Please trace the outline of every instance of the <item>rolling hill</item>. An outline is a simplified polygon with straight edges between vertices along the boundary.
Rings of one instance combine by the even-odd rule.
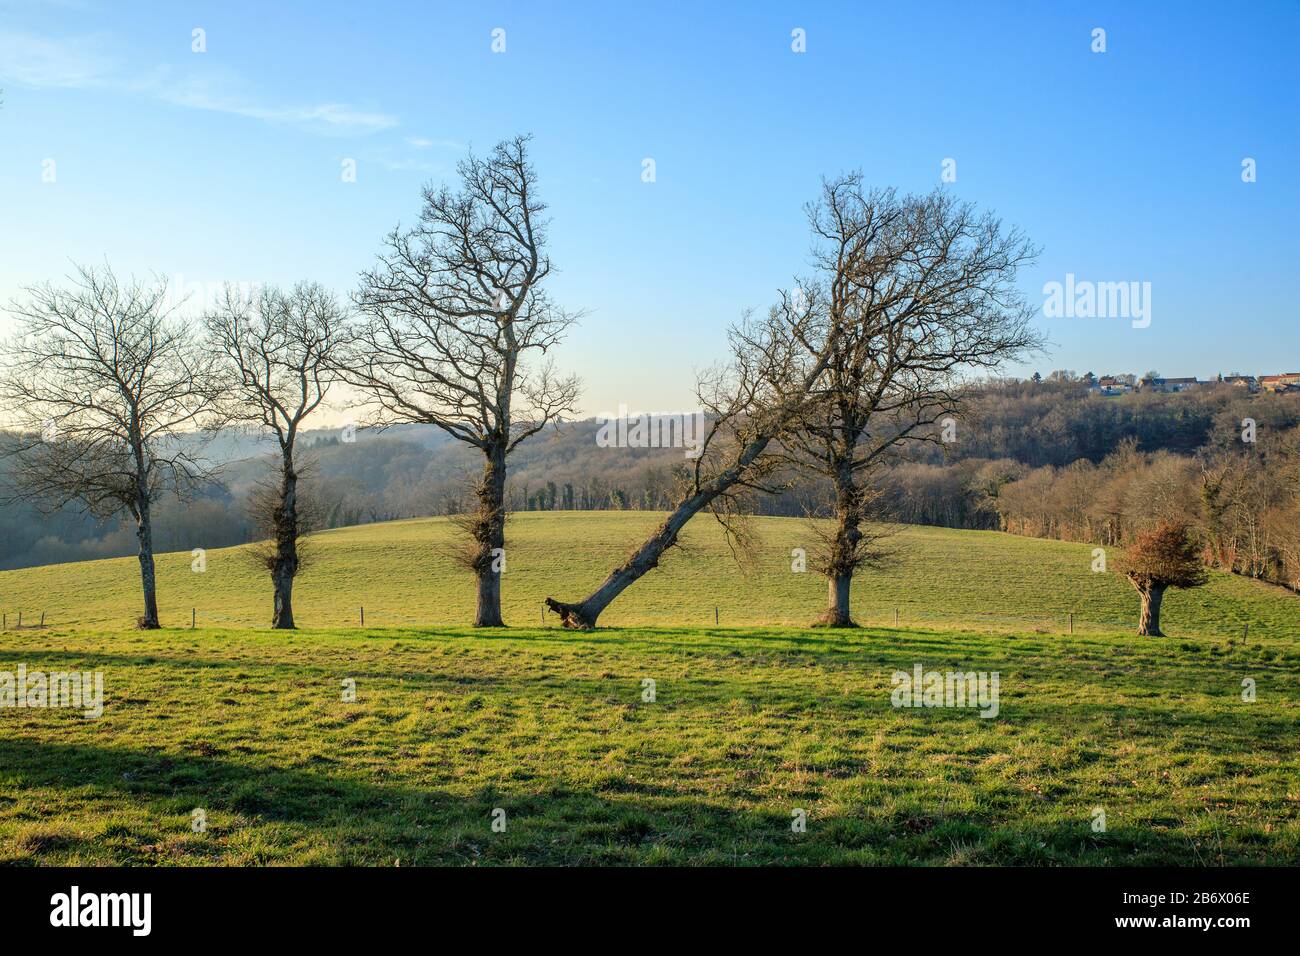
[[[885,544],[894,554],[879,569],[862,571],[854,585],[854,615],[865,624],[907,625],[1023,631],[1065,632],[1071,613],[1078,631],[1124,631],[1136,624],[1137,596],[1119,575],[1092,573],[1092,546],[995,533],[899,525]],[[363,606],[367,627],[465,624],[472,618],[473,581],[454,559],[457,532],[446,518],[429,518],[336,529],[313,536],[295,591],[296,618],[304,628],[357,626]],[[792,549],[814,547],[815,536],[803,519],[756,518],[760,544],[751,569],[739,570],[716,523],[703,516],[687,527],[682,547],[617,600],[601,619],[602,626],[713,626],[735,626],[808,624],[821,609],[826,587],[819,575],[792,572]],[[554,615],[541,616],[544,597],[583,597],[661,517],[649,512],[520,513],[510,518],[504,585],[506,622],[516,626],[559,626]],[[134,623],[139,603],[138,563],[130,557],[0,572],[0,606],[12,627],[21,611],[25,625],[41,619],[59,628],[124,628]],[[239,547],[207,551],[203,572],[193,571],[190,552],[160,555],[158,561],[160,604],[164,626],[189,626],[193,609],[199,626],[260,627],[270,620],[270,579]],[[1300,634],[1300,599],[1277,587],[1218,572],[1207,587],[1191,592],[1171,592],[1165,601],[1164,628],[1172,636],[1239,637],[1248,624],[1250,637],[1293,638]]]

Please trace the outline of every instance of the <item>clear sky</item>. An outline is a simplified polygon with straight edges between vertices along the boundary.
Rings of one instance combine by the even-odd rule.
[[[1134,371],[1179,375],[1300,370],[1300,320],[1293,291],[1300,240],[1300,3],[703,3],[145,2],[0,0],[0,302],[7,303],[25,284],[65,274],[70,261],[108,261],[121,273],[156,273],[186,282],[285,282],[312,277],[345,294],[391,227],[416,215],[421,183],[446,178],[464,152],[527,131],[553,221],[554,295],[587,315],[558,358],[585,379],[584,411],[687,409],[695,370],[723,356],[726,326],[747,308],[764,309],[807,263],[809,239],[801,210],[823,175],[860,167],[869,183],[922,192],[940,184],[945,159],[955,160],[956,181],[943,186],[1021,226],[1044,250],[1023,288],[1038,303],[1047,281],[1151,282],[1150,326],[1103,318],[1041,318],[1052,352],[1016,370]],[[1258,181],[1242,182],[1243,159],[1254,159]],[[356,160],[357,182],[341,180],[345,159]],[[794,29],[806,31],[806,53],[792,51]],[[1093,29],[1105,29],[1106,52],[1093,52]],[[655,182],[642,182],[643,159],[655,160]],[[206,52],[192,52],[195,27],[205,31]],[[491,50],[496,29],[505,30],[505,53]]]

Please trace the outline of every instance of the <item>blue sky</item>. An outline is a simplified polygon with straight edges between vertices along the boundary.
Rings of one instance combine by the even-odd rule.
[[[922,192],[938,185],[944,159],[956,160],[954,191],[1022,227],[1044,250],[1023,288],[1038,303],[1043,284],[1073,273],[1081,280],[1151,282],[1151,325],[1137,330],[1126,319],[1040,318],[1052,351],[1017,370],[1158,371],[1174,375],[1300,370],[1300,323],[1291,286],[1297,265],[1300,4],[848,3],[623,4],[537,3],[174,3],[0,0],[0,303],[29,283],[65,274],[70,261],[110,261],[118,271],[208,283],[320,280],[344,294],[393,224],[414,218],[422,182],[446,178],[469,146],[479,151],[516,132],[534,133],[534,156],[553,221],[554,295],[587,315],[558,358],[585,379],[584,411],[689,408],[694,371],[723,356],[726,326],[748,308],[763,310],[807,263],[809,239],[801,210],[823,175],[860,167],[869,183]],[[1243,158],[1256,160],[1258,181],[1242,183]],[[1091,52],[1095,27],[1106,29],[1106,53]],[[206,31],[206,53],[191,52],[193,29]],[[357,161],[357,182],[341,181],[343,160]],[[505,29],[506,52],[491,52],[493,29]],[[791,51],[793,29],[806,31],[806,53]],[[641,179],[645,157],[656,160],[656,182]],[[55,160],[55,183],[41,182],[46,159]]]

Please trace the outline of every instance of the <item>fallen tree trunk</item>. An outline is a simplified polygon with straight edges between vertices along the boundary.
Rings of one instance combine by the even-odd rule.
[[[756,436],[743,449],[731,466],[701,486],[679,503],[652,535],[634,551],[627,561],[614,570],[596,590],[581,602],[567,604],[548,597],[545,602],[548,608],[561,616],[564,627],[575,629],[595,628],[598,617],[609,604],[630,585],[658,565],[661,556],[676,543],[681,530],[689,520],[742,479],[746,471],[761,454],[775,436],[773,432]]]
[[[723,428],[734,428],[732,451],[719,465],[712,477],[701,476],[699,462],[691,489],[654,532],[584,600],[572,604],[547,597],[545,605],[560,616],[565,628],[594,629],[601,613],[629,586],[658,565],[663,554],[677,543],[679,533],[689,520],[737,486],[750,484],[759,468],[755,467],[771,442],[788,431],[803,412],[829,364],[835,334],[833,330],[806,366],[790,367],[788,341],[792,337],[806,343],[818,300],[814,289],[803,302],[803,312],[795,312],[787,298],[774,312],[763,335],[736,335],[737,365],[742,382],[727,403],[709,403],[719,414],[703,447],[708,448]]]

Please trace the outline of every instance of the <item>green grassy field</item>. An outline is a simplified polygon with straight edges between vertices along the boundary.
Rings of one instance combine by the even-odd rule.
[[[5,608],[46,606],[50,627],[0,633],[0,669],[103,671],[104,716],[89,721],[70,709],[0,709],[0,864],[345,864],[1233,864],[1300,864],[1300,665],[1296,599],[1279,590],[1218,574],[1207,589],[1167,599],[1167,639],[1140,639],[1105,622],[1132,623],[1136,603],[1115,575],[1091,575],[1089,547],[991,535],[908,528],[896,538],[898,567],[864,576],[856,604],[860,618],[891,621],[897,605],[905,626],[832,631],[799,627],[817,612],[824,589],[814,575],[789,573],[789,551],[807,536],[798,521],[765,521],[763,565],[749,578],[737,577],[712,526],[700,521],[683,552],[629,591],[595,633],[529,626],[545,593],[580,597],[653,519],[653,515],[523,515],[513,523],[507,563],[507,619],[524,627],[489,632],[439,624],[469,615],[469,582],[447,559],[445,522],[413,521],[323,534],[299,592],[299,617],[316,628],[288,634],[250,627],[266,618],[265,581],[232,552],[209,552],[206,573],[189,572],[189,555],[164,558],[161,592],[167,623],[187,622],[192,601],[202,624],[220,615],[235,626],[141,632],[122,627],[135,613],[134,561],[109,561],[0,574]],[[961,708],[901,709],[891,706],[892,672],[925,669],[998,672],[1001,710],[993,720]],[[345,626],[364,596],[368,628]],[[1069,609],[1093,624],[1061,634]],[[1257,700],[1242,700],[1242,679],[1255,681]],[[790,829],[795,810],[807,814],[806,833]],[[206,830],[192,830],[193,810],[205,811]],[[1249,621],[1249,643],[1226,636]],[[355,681],[356,701],[342,699],[346,680]]]
[[[346,631],[289,637],[247,631],[35,632],[3,649],[4,665],[104,671],[107,703],[99,721],[57,710],[0,712],[0,862],[55,864],[789,863],[944,864],[1169,864],[1300,863],[1298,757],[1300,663],[1295,652],[1266,644],[1243,649],[1145,640],[871,629],[858,633],[642,628],[596,632]],[[901,710],[890,705],[890,673],[916,664],[1000,672],[1001,708],[995,720],[957,709]],[[1257,680],[1258,700],[1242,702],[1239,684],[1245,675]],[[806,833],[790,831],[796,808],[807,812]],[[357,702],[341,701],[345,678],[356,680]],[[208,814],[206,832],[190,828],[196,807]],[[1097,807],[1107,813],[1106,833],[1091,830]],[[505,810],[506,832],[492,832],[492,813]],[[656,681],[656,701],[642,700],[646,678]]]
[[[899,623],[1019,631],[1064,631],[1071,612],[1078,630],[1109,631],[1137,626],[1137,595],[1119,575],[1092,573],[1092,546],[996,534],[904,525],[887,543],[896,555],[882,570],[862,572],[854,587],[854,612],[859,622],[893,626],[897,609]],[[363,605],[368,627],[470,623],[474,612],[471,578],[452,560],[454,529],[446,519],[420,519],[329,531],[313,538],[312,560],[295,585],[295,610],[300,627],[357,626]],[[671,552],[660,567],[626,592],[600,619],[607,626],[683,626],[715,624],[733,626],[806,625],[824,608],[825,584],[815,573],[792,573],[792,548],[813,548],[814,536],[802,520],[771,518],[756,521],[762,544],[756,566],[747,575],[739,571],[714,521],[703,515],[686,528],[683,549]],[[510,520],[504,588],[505,621],[513,626],[542,626],[543,598],[577,599],[586,595],[659,520],[659,515],[635,512],[521,513]],[[41,616],[54,627],[129,628],[140,613],[138,564],[134,557],[0,572],[0,606],[12,626],[20,610],[28,624]],[[271,617],[270,577],[234,548],[207,551],[205,572],[193,572],[190,552],[161,555],[158,560],[160,610],[164,625],[189,626],[193,607],[199,626],[238,627],[264,626]],[[1292,638],[1300,633],[1300,601],[1280,588],[1225,574],[1215,574],[1209,586],[1193,592],[1171,592],[1165,600],[1164,627],[1172,635],[1237,637],[1248,624],[1251,636]]]

